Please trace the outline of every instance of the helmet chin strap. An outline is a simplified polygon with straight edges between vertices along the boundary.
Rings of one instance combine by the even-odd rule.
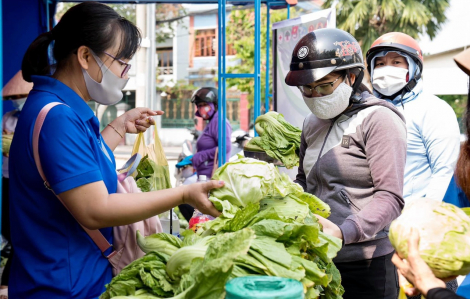
[[[417,82],[421,77],[421,73],[417,74],[417,72],[418,68],[417,67],[414,73],[413,79],[409,80],[409,81],[402,90],[400,97],[400,102],[402,106],[403,110],[404,108],[403,98],[405,94],[411,91],[416,87],[417,83]]]
[[[364,75],[364,69],[361,69],[361,70],[352,86],[352,91],[350,99],[351,104],[352,103],[360,103],[362,99],[362,97],[361,96],[356,94],[356,92],[362,82]],[[349,69],[347,69],[346,72],[348,79],[349,80],[350,80],[350,76]]]

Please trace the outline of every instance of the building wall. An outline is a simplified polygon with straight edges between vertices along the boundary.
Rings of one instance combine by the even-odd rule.
[[[458,68],[453,59],[454,56],[461,52],[463,48],[430,56],[425,56],[424,59],[423,80],[424,84],[424,89],[428,92],[438,95],[466,95],[468,92],[468,76]]]
[[[174,69],[176,72],[175,77],[177,81],[180,80],[187,79],[188,75],[188,69],[190,61],[190,53],[191,49],[190,44],[190,34],[189,30],[190,26],[189,18],[184,18],[182,23],[177,26],[176,34],[176,38],[174,38],[174,46],[173,44],[174,52]]]

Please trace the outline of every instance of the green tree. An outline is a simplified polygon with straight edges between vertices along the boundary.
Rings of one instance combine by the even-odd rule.
[[[241,62],[233,67],[226,68],[228,73],[254,73],[254,64],[255,60],[254,53],[255,48],[254,23],[254,9],[243,9],[241,10],[232,10],[227,28],[227,36],[226,40],[227,44],[232,44],[236,52],[235,59]],[[267,36],[266,32],[267,10],[265,6],[261,10],[261,36],[260,40],[261,44],[261,64],[260,68],[261,74],[261,104],[265,101],[266,51],[266,40]],[[236,87],[239,91],[248,93],[248,99],[251,105],[254,100],[254,80],[251,78],[244,78],[240,79],[233,79],[227,80],[228,87]],[[271,24],[287,19],[287,10],[283,9],[281,10],[271,10],[270,19],[271,23],[269,29],[271,33]],[[291,17],[299,16],[299,11],[295,9],[291,9]],[[272,40],[272,34],[269,39]],[[273,69],[270,69],[270,75]],[[270,90],[272,89],[272,85],[270,85]],[[272,61],[272,55],[271,56],[270,61]]]
[[[352,34],[360,43],[364,54],[375,40],[382,35],[389,32],[403,32],[415,38],[420,34],[427,34],[431,39],[435,37],[437,33],[446,19],[445,12],[449,5],[449,0],[340,0],[336,6],[337,12],[337,28],[344,30]],[[326,0],[323,5],[323,8],[329,8],[336,0]]]

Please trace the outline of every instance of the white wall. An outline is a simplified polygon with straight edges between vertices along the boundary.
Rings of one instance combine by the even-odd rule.
[[[454,56],[461,52],[463,48],[456,50],[443,53],[424,57],[424,66],[423,75],[424,89],[428,92],[438,95],[466,95],[468,92],[468,76],[458,68],[453,59]]]

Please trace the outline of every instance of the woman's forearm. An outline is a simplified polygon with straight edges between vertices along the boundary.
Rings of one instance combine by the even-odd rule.
[[[114,151],[117,146],[121,141],[124,137],[126,133],[126,131],[124,123],[118,118],[112,122],[107,126],[105,127],[101,133],[103,139],[108,146],[111,150],[112,151]]]
[[[126,193],[108,194],[107,190],[103,182],[101,181],[82,186],[60,194],[60,197],[64,203],[77,220],[84,226],[90,229],[95,229],[130,224],[157,215],[183,203],[184,193],[186,186],[170,189],[141,193]]]

